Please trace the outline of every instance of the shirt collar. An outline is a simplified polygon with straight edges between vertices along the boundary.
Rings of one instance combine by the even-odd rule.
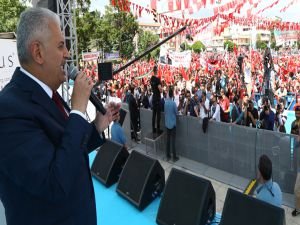
[[[269,189],[273,184],[273,182],[271,178],[270,180],[266,181],[264,185],[268,187]]]
[[[27,76],[33,80],[41,86],[42,88],[47,94],[50,98],[52,98],[53,92],[51,88],[41,81],[34,76],[26,70],[24,68],[20,67],[20,71],[24,73]]]

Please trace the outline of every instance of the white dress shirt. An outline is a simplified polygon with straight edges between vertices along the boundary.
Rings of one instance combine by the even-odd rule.
[[[23,68],[21,66],[20,71],[22,72],[27,76],[33,80],[42,87],[42,88],[51,99],[52,99],[53,92],[51,88],[41,81],[27,71]],[[73,113],[80,115],[80,116],[86,120],[87,120],[85,115],[81,112],[77,110],[71,110],[70,114]],[[68,114],[68,113],[65,108],[66,113]]]

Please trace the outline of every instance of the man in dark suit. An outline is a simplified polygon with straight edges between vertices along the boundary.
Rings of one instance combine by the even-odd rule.
[[[161,108],[161,99],[162,87],[161,82],[158,76],[157,77],[158,69],[156,65],[153,68],[153,74],[150,80],[150,82],[153,94],[152,99],[153,112],[152,115],[152,129],[154,135],[154,133],[161,134],[162,132],[162,130],[160,128]],[[156,123],[156,127],[155,129],[155,125]]]
[[[60,22],[58,16],[47,9],[31,8],[22,13],[17,31],[17,37],[18,55],[21,67],[16,69],[11,81],[0,93],[0,182],[0,197],[5,209],[7,225],[83,225],[96,225],[97,221],[94,191],[89,166],[88,153],[101,145],[103,141],[99,135],[118,114],[120,105],[109,104],[106,115],[98,114],[92,123],[88,123],[84,115],[93,84],[91,80],[81,73],[76,77],[71,103],[71,113],[67,112],[66,104],[56,92],[59,87],[66,79],[63,67],[69,55],[60,27]]]

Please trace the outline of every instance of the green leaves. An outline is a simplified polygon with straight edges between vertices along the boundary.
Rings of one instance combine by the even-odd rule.
[[[200,52],[205,50],[206,47],[205,46],[201,41],[197,41],[191,46],[193,51],[196,53],[200,53]]]
[[[17,23],[20,15],[22,11],[26,9],[26,5],[18,0],[0,0],[0,32],[16,32]]]
[[[152,32],[139,30],[138,45],[138,53],[140,54],[144,52],[148,49],[153,46],[159,42],[159,39],[158,35],[153,34]],[[148,55],[148,61],[150,58],[154,58],[154,59],[158,58],[159,54],[159,48],[157,48]]]
[[[100,12],[96,11],[90,12],[79,9],[76,10],[76,23],[77,27],[78,47],[78,52],[87,51],[93,49],[102,50],[106,52],[110,52],[114,50],[120,52],[121,57],[127,58],[131,57],[134,50],[133,39],[138,29],[138,24],[131,13],[117,11],[116,9],[108,6],[106,6],[105,14],[101,16]]]
[[[227,50],[230,52],[233,52],[234,47],[234,43],[232,41],[228,40],[224,42],[224,48],[225,50],[227,45],[228,46]]]

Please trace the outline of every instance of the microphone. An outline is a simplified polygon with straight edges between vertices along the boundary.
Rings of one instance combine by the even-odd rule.
[[[106,114],[106,110],[103,105],[102,103],[92,91],[89,99],[98,111],[102,113],[104,115]],[[76,78],[78,74],[78,70],[77,69],[74,65],[70,65],[67,72],[69,78],[75,81]]]

